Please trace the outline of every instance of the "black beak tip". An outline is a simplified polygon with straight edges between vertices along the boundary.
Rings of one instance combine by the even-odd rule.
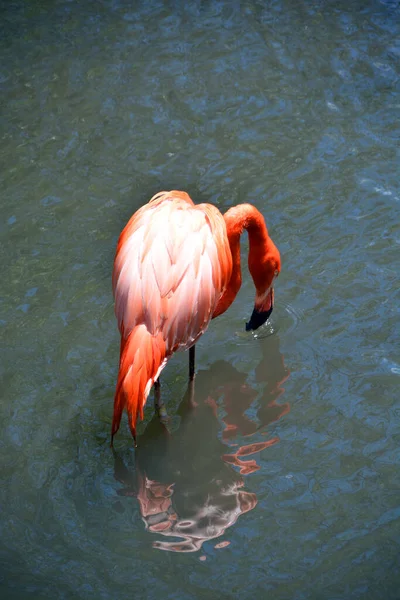
[[[246,331],[257,330],[260,326],[264,324],[270,316],[272,312],[272,306],[271,309],[267,311],[258,311],[254,308],[250,320],[246,325]]]

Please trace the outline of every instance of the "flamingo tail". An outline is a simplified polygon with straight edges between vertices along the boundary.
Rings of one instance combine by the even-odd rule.
[[[166,349],[165,342],[161,335],[152,335],[144,324],[142,324],[133,328],[125,339],[122,334],[120,354],[120,363],[114,402],[114,409],[112,425],[111,440],[112,446],[114,436],[118,431],[124,407],[127,411],[130,428],[136,445],[136,424],[139,416],[143,419],[144,406],[153,383],[157,380],[161,371],[166,363]]]

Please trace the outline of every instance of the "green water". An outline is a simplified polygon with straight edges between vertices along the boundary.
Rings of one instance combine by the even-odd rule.
[[[399,252],[400,237],[399,144],[400,7],[398,1],[201,1],[127,2],[121,0],[32,2],[17,0],[0,6],[1,386],[0,591],[3,599],[251,599],[398,600],[400,547]],[[115,455],[108,447],[119,347],[111,289],[112,263],[118,234],[132,213],[158,190],[185,189],[196,202],[213,201],[222,211],[239,202],[252,202],[262,211],[282,257],[282,271],[275,289],[275,311],[257,338],[243,331],[254,301],[253,285],[245,269],[242,290],[230,311],[215,321],[197,345],[197,377],[192,410],[187,393],[187,355],[176,355],[163,373],[163,395],[171,418],[169,435],[154,418],[151,402],[139,431],[139,447],[135,452],[125,419],[117,438]]]

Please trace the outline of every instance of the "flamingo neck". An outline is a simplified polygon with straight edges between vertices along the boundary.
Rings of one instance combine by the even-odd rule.
[[[224,215],[232,258],[232,274],[228,286],[220,300],[214,313],[213,318],[225,312],[233,302],[241,286],[242,277],[241,272],[240,241],[240,237],[244,230],[247,230],[249,238],[249,268],[255,284],[257,294],[262,292],[264,285],[263,279],[265,274],[262,271],[263,256],[267,253],[269,246],[273,243],[269,236],[263,215],[253,206],[249,204],[242,204],[229,209]]]

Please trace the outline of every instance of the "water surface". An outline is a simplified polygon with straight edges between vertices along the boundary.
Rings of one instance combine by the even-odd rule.
[[[314,0],[157,2],[89,1],[27,2],[16,0],[1,5],[0,124],[2,390],[0,576],[3,597],[13,599],[236,598],[396,600],[399,596],[400,505],[399,302],[399,116],[400,9],[398,1],[339,2]],[[245,267],[242,291],[228,313],[215,321],[198,344],[196,385],[191,407],[187,386],[187,355],[176,356],[164,371],[163,392],[171,419],[169,435],[152,416],[151,405],[139,430],[139,449],[134,451],[126,420],[119,431],[114,455],[108,445],[119,348],[111,290],[111,270],[117,236],[130,215],[160,189],[186,189],[196,202],[211,201],[223,211],[241,201],[258,205],[282,254],[282,272],[276,286],[276,306],[270,323],[256,339],[243,331],[252,309],[254,289]]]

